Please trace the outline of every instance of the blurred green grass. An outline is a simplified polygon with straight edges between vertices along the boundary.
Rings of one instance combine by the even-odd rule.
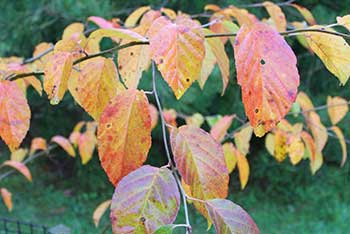
[[[240,191],[236,172],[231,176],[230,191],[230,199],[244,207],[254,218],[261,230],[261,234],[292,234],[297,233],[344,234],[349,232],[350,205],[349,162],[343,168],[339,168],[341,154],[340,147],[335,139],[330,139],[324,152],[325,164],[315,176],[311,175],[307,161],[295,167],[286,162],[278,164],[269,156],[264,148],[264,140],[253,138],[252,143],[252,150],[248,157],[251,167],[251,175],[246,190]],[[33,183],[29,183],[20,175],[12,176],[1,182],[0,186],[7,187],[14,195],[14,210],[10,214],[0,202],[0,216],[52,226],[62,223],[73,229],[73,233],[99,233],[108,222],[108,215],[104,215],[99,230],[93,226],[92,213],[95,207],[103,201],[111,198],[113,189],[101,168],[96,154],[92,162],[83,167],[79,161],[70,158],[62,151],[56,150],[52,159],[42,158],[30,165],[34,179]],[[108,18],[117,16],[123,18],[133,9],[143,5],[159,6],[166,1],[169,7],[191,13],[200,13],[206,3],[216,3],[223,6],[231,4],[247,4],[254,1],[185,1],[138,0],[132,1],[58,0],[22,0],[18,1],[0,1],[0,25],[3,32],[0,36],[0,57],[13,55],[29,57],[35,45],[42,41],[54,42],[58,40],[65,26],[74,21],[84,22],[89,15],[96,15]],[[214,70],[203,92],[195,83],[180,101],[175,100],[168,86],[160,78],[158,83],[162,102],[165,108],[174,108],[178,111],[187,114],[199,112],[205,115],[236,113],[244,119],[240,90],[236,82],[234,68],[231,72],[233,78],[224,96],[220,96],[221,85],[218,68]],[[30,91],[28,96],[32,112],[31,128],[24,145],[28,145],[32,137],[42,136],[48,139],[57,134],[67,136],[77,121],[90,118],[73,101],[70,95],[66,95],[64,100],[59,106],[50,106],[47,100]],[[324,67],[320,60],[300,47],[293,38],[287,38],[298,56],[298,66],[301,77],[301,85],[299,89],[308,93],[316,105],[325,104],[327,95],[339,95],[349,100],[349,84],[341,88],[338,82]],[[333,23],[336,15],[342,15],[350,12],[349,1],[307,0],[297,2],[311,9],[319,23]],[[153,146],[147,163],[158,166],[166,164],[158,126],[153,133]],[[194,233],[198,234],[206,232],[206,221],[192,208],[190,212]],[[148,71],[139,86],[149,91],[150,74]],[[290,9],[284,8],[290,19],[301,18]],[[327,111],[320,111],[320,115],[325,124],[329,126]],[[349,116],[340,124],[343,129],[349,130]],[[6,148],[0,145],[1,154],[0,161],[5,160]],[[261,9],[251,9],[255,13],[262,15],[267,14]],[[177,222],[183,222],[183,214],[181,210]],[[233,50],[228,46],[229,56],[233,57]],[[176,233],[184,233],[180,228]],[[350,137],[347,130],[345,136]],[[291,121],[297,120],[290,116]]]

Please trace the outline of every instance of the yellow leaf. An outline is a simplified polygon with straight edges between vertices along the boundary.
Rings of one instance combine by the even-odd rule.
[[[9,211],[11,212],[13,208],[12,199],[12,193],[10,192],[5,188],[1,188],[0,191],[0,193],[4,202],[4,203],[6,206],[8,210]]]
[[[275,146],[275,138],[274,134],[270,133],[268,133],[265,139],[265,146],[267,150],[270,154],[270,155],[274,156]]]
[[[350,47],[347,43],[342,37],[334,35],[317,32],[306,32],[304,34],[307,42],[310,47],[315,53],[322,61],[328,70],[336,76],[340,81],[343,86],[346,83],[350,75]],[[322,31],[322,26],[312,26],[311,29],[321,29]]]
[[[313,175],[320,169],[323,163],[323,156],[321,152],[317,152],[315,156],[315,161],[311,161],[310,163],[311,171]]]
[[[206,11],[210,11],[208,10],[212,11],[217,12],[215,11],[220,11],[221,9],[218,5],[212,4],[207,4],[206,6],[205,4],[204,10]]]
[[[45,52],[53,49],[53,47],[54,47],[52,43],[42,42],[36,46],[33,53],[33,57],[36,57]],[[54,53],[51,51],[49,52],[48,52],[43,56],[39,59],[35,60],[34,63],[36,70],[43,70],[47,62],[52,55]]]
[[[251,139],[253,131],[253,128],[249,125],[239,131],[234,134],[234,138],[235,144],[237,148],[243,155],[247,155],[249,152],[249,143]]]
[[[99,223],[101,218],[108,208],[110,208],[111,202],[111,200],[106,200],[108,201],[105,201],[98,205],[93,214],[93,220],[96,227],[98,227]]]
[[[167,8],[163,8],[163,7],[159,10],[171,19],[171,20],[175,20],[177,16],[176,12],[171,9]]]
[[[156,63],[164,79],[172,89],[177,99],[179,99],[191,85],[195,81],[199,78],[201,72],[203,60],[205,56],[204,38],[204,34],[198,22],[192,20],[184,16],[178,16],[174,23],[164,17],[160,17],[155,20],[150,29],[148,34],[150,38],[150,54],[152,58]]]
[[[323,152],[322,151],[327,142],[328,138],[328,132],[326,128],[322,123],[319,116],[316,112],[313,111],[309,113],[309,117],[307,120],[308,126],[310,127],[313,138],[315,141],[316,146],[316,150],[319,152]]]
[[[283,12],[279,6],[269,1],[264,1],[263,4],[270,16],[273,22],[273,24],[278,31],[281,32],[286,30],[287,24],[286,18]]]
[[[88,122],[86,126],[86,131],[79,136],[78,143],[79,154],[80,154],[82,162],[83,165],[87,164],[91,159],[93,155],[93,154],[97,141],[95,133],[97,127],[95,122]]]
[[[67,39],[71,39],[72,37],[76,37],[78,35],[83,33],[84,31],[84,24],[76,22],[69,25],[64,29],[62,37],[63,40]]]
[[[208,50],[212,51],[211,52],[215,57],[215,61],[218,65],[221,73],[223,85],[222,94],[223,95],[225,91],[229,81],[230,69],[228,56],[227,56],[224,45],[219,38],[207,38],[205,42],[206,44],[205,49],[207,54]],[[203,28],[205,35],[209,35],[214,33],[208,29],[204,29]],[[202,81],[202,83],[202,88],[204,85]],[[204,82],[205,82],[207,78],[206,77]],[[203,67],[202,65],[202,69],[203,71]],[[202,80],[202,76],[201,79],[199,80]]]
[[[204,43],[205,49],[205,56],[202,65],[201,74],[199,79],[198,80],[199,85],[201,89],[204,89],[205,84],[208,78],[212,72],[215,66],[216,62],[216,58],[207,40],[206,39]]]
[[[240,26],[246,25],[248,27],[252,26],[254,23],[258,22],[258,20],[255,16],[255,15],[249,13],[246,9],[242,9],[235,7],[231,5],[228,9],[225,9],[225,13],[226,13],[235,18]]]
[[[305,153],[306,157],[308,157],[310,160],[313,165],[316,160],[316,154],[317,152],[316,145],[313,139],[310,134],[304,131],[301,134],[302,140],[303,140],[306,147]]]
[[[301,34],[297,34],[296,37],[299,42],[303,47],[307,49],[312,53],[313,53],[306,40],[305,36]],[[295,28],[296,29],[301,29],[306,28],[308,27],[306,23],[304,22],[291,22],[291,23]]]
[[[144,14],[151,9],[149,6],[143,6],[138,8],[129,15],[125,22],[124,26],[127,27],[134,27],[137,23],[143,14]]]
[[[243,190],[246,186],[249,178],[250,170],[249,164],[247,159],[245,155],[242,154],[238,151],[236,151],[237,155],[236,153],[237,161],[237,165],[239,173],[239,177],[241,185],[241,189]]]
[[[63,97],[67,89],[68,84],[68,80],[70,76],[72,69],[73,63],[72,58],[70,53],[66,52],[62,52],[56,54],[49,60],[45,66],[44,90],[47,94],[51,104],[54,105],[58,104]]]
[[[337,17],[336,19],[338,24],[343,26],[349,30],[350,32],[350,15],[346,15],[342,17]]]
[[[314,106],[311,100],[306,93],[302,92],[299,92],[297,96],[296,101],[297,102],[300,104],[300,108],[301,107],[303,112],[306,112],[311,110],[314,109]]]
[[[344,99],[340,97],[333,97],[328,96],[327,98],[328,114],[330,118],[332,124],[335,125],[345,117],[349,109],[348,108],[349,103]]]
[[[77,103],[96,120],[98,120],[100,116],[104,109],[107,105],[110,100],[125,89],[119,80],[118,73],[116,67],[114,63],[111,59],[100,57],[92,59],[80,67],[80,71],[78,77],[70,79],[68,85],[69,90]]]
[[[186,119],[185,120],[187,125],[193,125],[197,127],[200,127],[204,122],[204,118],[200,113],[196,113],[191,116],[186,117]]]
[[[288,140],[289,144],[287,149],[291,163],[294,165],[298,164],[301,160],[303,158],[305,147],[304,149],[304,145],[299,136],[292,135]]]
[[[11,155],[10,159],[13,161],[22,162],[23,160],[26,156],[28,152],[28,150],[26,149],[21,148],[19,149],[18,149],[15,151],[11,153]]]
[[[273,154],[275,158],[278,162],[281,162],[286,158],[287,154],[287,136],[285,132],[279,129],[278,129],[275,131],[275,135],[274,140],[275,138],[274,145],[274,154]]]
[[[236,166],[237,160],[236,152],[237,150],[231,142],[228,142],[223,145],[223,149],[225,158],[226,164],[228,171],[228,173],[230,173],[234,170]]]
[[[343,167],[347,159],[347,147],[344,136],[340,128],[336,126],[332,126],[331,129],[336,135],[337,136],[342,149],[342,156],[341,167]]]

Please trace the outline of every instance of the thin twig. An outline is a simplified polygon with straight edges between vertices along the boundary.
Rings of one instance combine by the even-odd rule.
[[[177,183],[180,189],[184,205],[185,216],[187,228],[186,229],[186,234],[190,234],[192,233],[192,229],[189,221],[189,217],[186,198],[187,196],[183,188],[182,187],[180,180],[175,169],[174,163],[173,163],[170,155],[170,151],[168,145],[167,135],[166,124],[163,114],[161,103],[158,94],[156,84],[156,70],[154,61],[152,61],[152,79],[153,93],[156,100],[156,102],[158,109],[160,117],[162,130],[162,134],[164,146],[168,160],[168,164],[170,167]]]
[[[36,60],[37,60],[49,53],[54,50],[54,46],[55,45],[51,44],[50,48],[49,48],[41,53],[31,58],[27,59],[25,59],[22,63],[22,65],[30,63],[35,61]]]
[[[241,5],[238,7],[243,8],[251,8],[264,7],[264,3],[256,3],[254,4]],[[282,6],[288,6],[294,2],[296,1],[294,0],[289,0],[289,1],[277,3],[275,3],[275,5]]]
[[[27,164],[37,158],[41,156],[47,155],[51,151],[57,147],[57,145],[50,145],[46,150],[38,152],[39,153],[34,154],[23,161],[22,163],[26,165]],[[13,169],[10,169],[10,170],[0,175],[0,181],[10,175],[17,171]]]

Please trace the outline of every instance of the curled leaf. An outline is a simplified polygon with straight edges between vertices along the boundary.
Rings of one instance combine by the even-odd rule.
[[[5,188],[0,188],[0,193],[6,207],[7,207],[8,211],[10,211],[11,212],[13,208],[12,197],[12,193],[10,192]]]
[[[98,227],[100,220],[103,215],[110,206],[111,204],[111,200],[106,200],[108,201],[105,201],[98,205],[96,209],[94,211],[93,216],[93,220],[96,227]]]
[[[16,161],[11,160],[7,160],[2,163],[3,166],[9,166],[15,169],[21,173],[22,175],[26,177],[28,181],[32,181],[32,177],[30,172],[26,165],[23,163]]]
[[[54,136],[51,140],[51,142],[53,142],[57,144],[65,150],[70,156],[74,157],[76,156],[75,151],[73,147],[69,141],[69,140],[62,136]]]

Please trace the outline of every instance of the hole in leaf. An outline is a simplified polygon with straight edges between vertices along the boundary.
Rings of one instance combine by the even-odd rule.
[[[186,82],[190,82],[190,78],[186,78]]]
[[[263,66],[266,62],[262,59],[261,58],[260,62]]]
[[[255,113],[258,113],[259,111],[259,109],[257,107],[255,110]]]
[[[107,123],[106,126],[107,129],[111,128],[112,124],[111,123]]]
[[[146,219],[143,217],[141,217],[140,220],[141,223],[145,223]]]

